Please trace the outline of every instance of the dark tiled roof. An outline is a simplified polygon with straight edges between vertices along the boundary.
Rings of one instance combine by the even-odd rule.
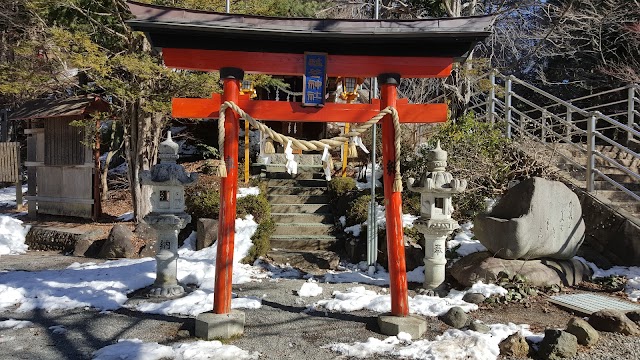
[[[290,53],[303,53],[307,51],[315,51],[338,55],[409,56],[428,56],[461,57],[479,41],[483,40],[490,34],[493,21],[493,16],[407,20],[361,20],[282,18],[240,15],[189,10],[127,2],[135,18],[127,22],[136,30],[145,31],[155,47]]]
[[[91,95],[85,96],[78,96],[60,99],[40,99],[29,101],[14,111],[9,114],[9,120],[41,119],[57,117],[67,117],[88,114],[95,111],[108,111],[109,105],[98,96]]]

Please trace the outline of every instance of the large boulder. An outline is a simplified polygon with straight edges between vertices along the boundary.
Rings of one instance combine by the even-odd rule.
[[[117,224],[112,228],[107,240],[103,245],[98,256],[101,258],[132,258],[138,256],[141,245],[131,230],[125,225],[121,224]]]
[[[200,250],[210,246],[217,241],[218,235],[218,225],[219,223],[217,219],[199,218],[197,221],[196,246],[196,250]]]
[[[578,343],[585,346],[590,346],[594,345],[598,342],[599,338],[599,334],[589,323],[582,319],[578,318],[572,318],[568,323],[566,330],[566,332],[573,334],[577,339]]]
[[[621,333],[627,335],[640,335],[640,328],[621,311],[609,309],[605,309],[596,312],[590,315],[588,322],[594,328],[600,331]]]
[[[561,182],[534,177],[526,180],[511,188],[506,194],[493,208],[489,214],[479,215],[474,222],[474,233],[479,240],[493,255],[506,259],[534,259],[543,258],[568,259],[573,258],[584,239],[585,226],[582,216],[581,206],[577,195]]]
[[[591,269],[577,258],[566,260],[545,259],[539,260],[508,260],[494,257],[488,252],[478,252],[466,256],[454,263],[450,270],[452,276],[461,284],[468,287],[479,281],[487,283],[495,283],[500,272],[505,272],[511,277],[517,274],[522,275],[531,286],[549,286],[553,285],[568,286],[576,285],[590,277],[592,273]]]
[[[578,344],[576,336],[570,333],[561,330],[547,329],[543,340],[539,346],[539,356],[544,359],[554,360],[567,358],[571,358],[577,354]]]

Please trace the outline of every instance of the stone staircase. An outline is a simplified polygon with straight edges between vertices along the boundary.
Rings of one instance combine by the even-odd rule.
[[[298,175],[289,175],[278,157],[272,157],[269,165],[264,165],[262,175],[267,181],[267,195],[271,205],[272,218],[276,224],[276,229],[270,240],[272,249],[267,256],[279,263],[288,263],[293,266],[312,273],[320,269],[336,268],[340,259],[336,253],[340,247],[340,238],[333,234],[334,219],[327,195],[327,182],[324,178],[318,155],[298,155]]]
[[[612,184],[600,176],[596,176],[593,195],[612,208],[640,224],[640,202],[619,190]],[[601,157],[596,155],[595,168],[633,193],[640,196],[640,183],[622,170],[616,167]],[[596,150],[602,154],[612,159],[636,173],[640,171],[640,159],[634,158],[630,153],[621,151],[616,147],[609,145],[596,145]],[[578,187],[586,188],[585,171],[577,167],[569,161],[559,156],[557,167],[568,176]],[[581,164],[586,164],[587,158],[583,152],[569,144],[555,144],[555,151]]]

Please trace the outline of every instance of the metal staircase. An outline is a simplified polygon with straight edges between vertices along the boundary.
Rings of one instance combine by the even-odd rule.
[[[639,122],[640,118],[640,86],[635,84],[569,100],[563,100],[513,76],[506,76],[494,71],[474,79],[475,89],[485,89],[473,94],[471,110],[479,117],[503,127],[505,135],[519,143],[523,150],[543,151],[548,157],[550,164],[557,167],[564,178],[576,187],[581,188],[635,223],[640,225],[640,130]]]

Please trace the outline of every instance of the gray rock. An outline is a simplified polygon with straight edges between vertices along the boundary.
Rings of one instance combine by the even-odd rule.
[[[469,322],[469,318],[462,308],[458,307],[452,307],[446,314],[442,316],[442,321],[446,324],[452,327],[459,329],[465,327]]]
[[[218,219],[199,218],[197,222],[197,231],[196,246],[196,250],[200,250],[207,247],[211,246],[217,240],[218,234]]]
[[[492,253],[499,257],[507,259],[536,259],[540,258],[569,259],[573,258],[584,239],[585,224],[582,218],[582,211],[578,197],[567,186],[560,182],[534,177],[518,184],[512,188],[502,197],[489,214],[478,216],[474,222],[474,233],[482,244]]]
[[[577,353],[578,344],[576,336],[565,331],[558,330],[546,329],[544,338],[540,344],[538,353],[541,358],[551,360],[569,358],[575,356]]]
[[[640,310],[633,310],[635,311],[630,311],[626,312],[626,315],[627,317],[638,325],[640,325]]]
[[[592,272],[590,268],[580,260],[576,259],[566,260],[558,260],[548,259],[523,261],[525,260],[507,260],[494,257],[488,252],[478,252],[464,257],[453,264],[450,270],[453,277],[461,284],[465,286],[471,286],[480,280],[486,283],[494,283],[499,273],[503,271],[511,276],[519,274],[525,277],[528,283],[534,286],[546,286],[557,285],[571,286],[576,285],[591,276]]]
[[[500,355],[505,356],[509,356],[519,358],[526,358],[528,355],[530,347],[525,338],[519,333],[514,333],[502,341],[499,345]]]
[[[466,293],[463,297],[463,301],[470,303],[477,304],[479,304],[485,301],[486,297],[483,295],[479,293]]]
[[[578,318],[573,318],[569,320],[567,327],[565,331],[574,335],[575,335],[579,344],[587,346],[592,346],[596,344],[599,339],[599,335],[597,331],[590,325],[585,320]]]
[[[594,328],[599,331],[614,332],[629,335],[640,335],[640,328],[621,311],[605,309],[594,313],[589,317],[588,323]]]
[[[470,330],[485,334],[490,332],[491,328],[487,325],[479,321],[472,321],[469,327]]]
[[[122,224],[116,224],[111,230],[109,236],[99,252],[98,257],[103,258],[132,258],[138,256],[138,249],[133,243],[135,237],[133,233],[129,228]]]
[[[157,251],[156,247],[157,237],[157,232],[154,228],[143,222],[141,222],[136,226],[134,234],[143,243],[139,253],[140,257],[155,257]]]

